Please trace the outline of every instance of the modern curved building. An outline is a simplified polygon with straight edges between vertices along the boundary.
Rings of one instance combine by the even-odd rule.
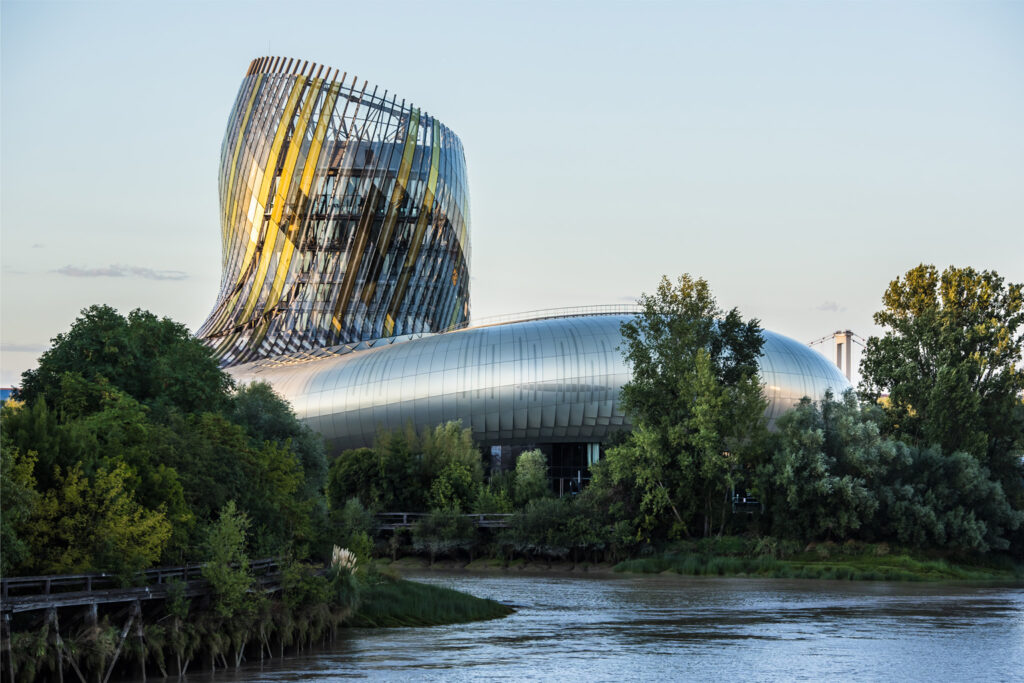
[[[216,305],[198,333],[228,365],[255,359],[398,335],[440,331],[464,326],[469,316],[469,212],[464,153],[459,139],[439,121],[388,92],[333,69],[293,59],[263,58],[252,61],[240,87],[222,145],[219,182],[223,257],[221,286]]]
[[[549,312],[469,328],[469,209],[464,156],[459,138],[435,119],[388,93],[324,67],[278,58],[255,59],[246,74],[229,121],[221,156],[220,192],[224,258],[220,297],[199,333],[238,381],[267,380],[335,450],[371,444],[378,431],[413,424],[419,429],[459,418],[498,460],[528,446],[547,451],[556,476],[576,476],[599,456],[601,442],[630,423],[619,405],[619,391],[631,376],[622,358],[620,325],[634,310],[617,306]],[[772,420],[804,397],[820,398],[828,388],[840,393],[850,384],[822,355],[789,338],[767,331],[760,370]]]

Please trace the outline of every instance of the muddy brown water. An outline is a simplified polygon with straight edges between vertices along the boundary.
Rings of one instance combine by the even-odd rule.
[[[1024,681],[1024,588],[975,585],[616,575],[598,577],[428,572],[406,574],[414,580],[443,585],[515,605],[518,611],[506,619],[433,628],[348,629],[331,647],[300,656],[245,666],[238,673],[189,675],[188,681],[324,681],[350,677],[395,681],[430,680],[554,680],[559,681],[708,680],[738,681],[815,680],[947,681],[951,680]]]

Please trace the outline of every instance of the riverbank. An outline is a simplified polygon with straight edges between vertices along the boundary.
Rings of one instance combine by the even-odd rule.
[[[717,576],[865,581],[964,582],[994,582],[1024,586],[1024,566],[1013,564],[1008,558],[991,556],[970,560],[928,556],[882,544],[812,544],[799,549],[771,544],[758,544],[739,537],[724,537],[681,542],[643,557],[629,559],[617,564],[538,560],[484,558],[469,562],[449,558],[432,563],[420,556],[406,556],[394,561],[382,560],[378,561],[398,572],[430,570],[520,574],[604,575],[616,573],[654,574],[677,574],[687,576]]]
[[[376,561],[383,567],[398,572],[438,571],[497,574],[504,573],[526,574],[611,575],[615,573],[615,565],[604,563],[575,563],[568,561],[529,561],[520,558],[509,560],[489,558],[477,559],[472,562],[447,558],[430,563],[428,559],[417,556],[403,556],[394,561],[386,559]]]
[[[614,568],[616,572],[648,574],[672,573],[693,576],[722,576],[867,581],[932,581],[939,582],[974,581],[1024,584],[1024,569],[1001,569],[962,565],[943,560],[924,560],[905,555],[878,557],[865,556],[835,559],[808,558],[804,559],[781,560],[768,557],[741,557],[705,555],[690,553],[668,553],[659,556],[625,561]]]
[[[100,609],[93,624],[81,607],[53,609],[43,613],[20,612],[10,622],[11,633],[0,654],[4,678],[22,682],[63,679],[65,675],[85,680],[102,680],[111,676],[144,679],[146,675],[181,676],[200,670],[205,675],[238,668],[245,662],[277,660],[334,642],[345,627],[435,626],[466,623],[505,617],[516,610],[504,604],[448,588],[402,579],[396,572],[374,568],[345,576],[341,582],[330,582],[311,565],[301,565],[298,570],[285,570],[282,589],[269,596],[252,590],[247,608],[229,616],[215,610],[208,596],[185,600],[183,591],[168,599],[144,602],[131,609]]]

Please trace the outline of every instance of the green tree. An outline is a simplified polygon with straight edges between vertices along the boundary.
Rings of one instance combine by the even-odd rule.
[[[250,525],[249,517],[238,509],[234,501],[229,501],[222,509],[218,520],[209,527],[205,544],[205,554],[207,561],[202,570],[202,575],[210,584],[213,594],[213,607],[217,614],[224,618],[230,618],[250,611],[253,606],[253,601],[249,594],[254,582],[249,566],[249,560],[246,550],[246,538]]]
[[[60,429],[56,412],[50,409],[46,400],[41,399],[31,404],[5,405],[0,411],[0,423],[3,435],[11,446],[23,453],[32,452],[37,453],[34,474],[39,490],[46,490],[56,485],[53,477],[55,465],[70,465],[70,458],[63,455],[67,447],[66,440],[66,433]]]
[[[297,454],[304,474],[304,480],[300,495],[303,499],[316,499],[324,489],[327,473],[327,466],[323,438],[298,420],[290,405],[277,394],[270,385],[264,382],[255,382],[239,387],[231,399],[231,415],[234,422],[244,427],[249,436],[253,446],[258,447],[268,441],[278,446],[292,450]]]
[[[419,552],[428,552],[432,564],[438,555],[455,555],[459,550],[470,553],[475,546],[477,537],[477,529],[474,523],[456,510],[448,508],[434,509],[413,526],[412,533],[413,548]]]
[[[328,579],[322,575],[322,567],[304,563],[291,559],[282,567],[281,576],[281,593],[282,599],[287,606],[294,611],[302,609],[315,608],[330,602],[334,592]]]
[[[478,514],[507,514],[513,511],[512,499],[501,485],[479,484],[470,512]]]
[[[129,484],[131,473],[126,464],[120,463],[111,469],[99,468],[91,479],[84,476],[79,465],[56,473],[58,486],[45,494],[39,502],[29,526],[29,542],[34,554],[32,566],[43,573],[68,573],[88,571],[109,571],[123,577],[154,564],[160,556],[171,535],[171,526],[163,512],[146,509],[135,500]]]
[[[638,513],[634,521],[641,535],[649,537],[656,528],[665,526],[664,512],[671,509],[674,520],[673,528],[681,531],[685,529],[684,514],[688,516],[690,511],[683,504],[693,505],[692,488],[692,468],[685,452],[674,455],[662,446],[661,435],[641,421],[634,426],[629,438],[618,446],[608,449],[606,459],[608,476],[613,484],[626,486],[636,493],[638,500]]]
[[[688,533],[698,522],[709,535],[718,516],[721,530],[726,512],[727,496],[735,476],[758,451],[765,434],[763,415],[765,404],[757,371],[763,340],[758,320],[744,321],[735,308],[725,313],[719,308],[705,280],[682,275],[675,285],[663,276],[655,295],[643,295],[640,300],[641,312],[622,325],[624,358],[632,370],[632,378],[622,389],[622,402],[635,427],[629,440],[608,452],[609,470],[614,483],[625,483],[638,490],[640,503],[639,528],[647,535],[669,529],[669,534]]]
[[[539,450],[535,449],[522,452],[518,457],[516,463],[514,486],[515,501],[517,505],[522,506],[535,499],[550,495],[551,489],[548,478],[548,469],[546,456]]]
[[[732,384],[726,385],[717,377],[706,349],[699,349],[696,355],[693,382],[693,414],[689,424],[690,430],[685,440],[693,454],[694,478],[702,509],[704,536],[710,536],[715,519],[719,519],[718,532],[721,536],[730,505],[729,496],[741,473],[742,462],[749,462],[761,450],[766,434],[763,416],[767,405],[762,393],[759,377],[756,372],[738,376]]]
[[[126,483],[132,497],[150,511],[161,511],[172,524],[172,539],[165,549],[173,557],[187,546],[194,517],[185,500],[183,489],[176,472],[168,463],[173,447],[173,436],[166,427],[150,420],[148,408],[102,378],[90,385],[78,373],[67,372],[61,378],[61,393],[54,397],[54,409],[50,409],[44,399],[16,408],[5,408],[2,419],[4,432],[15,447],[37,453],[34,475],[40,491],[49,491],[61,485],[56,478],[57,468],[65,472],[77,466],[85,477],[92,478],[100,468],[110,471],[122,463],[127,466],[129,474]]]
[[[517,513],[511,518],[509,528],[504,536],[516,552],[532,557],[542,557],[546,559],[565,559],[576,542],[569,532],[568,523],[571,508],[568,499],[549,497],[542,497],[531,500]]]
[[[339,509],[332,510],[332,519],[335,536],[341,547],[350,549],[362,560],[368,559],[372,546],[372,539],[378,529],[377,521],[373,510],[365,508],[357,497],[352,497]]]
[[[133,498],[149,510],[162,512],[171,524],[172,534],[165,551],[171,556],[179,554],[187,547],[194,522],[194,515],[186,502],[183,488],[177,472],[169,463],[172,459],[173,439],[168,428],[151,420],[148,408],[112,385],[101,381],[102,395],[95,411],[65,422],[60,428],[65,434],[63,451],[57,463],[66,469],[78,464],[86,476],[92,476],[100,467],[110,471],[123,464],[131,475],[125,480]],[[72,373],[66,373],[64,377],[80,387],[83,380]]]
[[[214,521],[227,501],[243,499],[249,487],[248,473],[245,464],[250,444],[248,436],[242,427],[232,422],[221,413],[206,412],[187,415],[174,415],[169,425],[172,447],[167,455],[166,465],[175,469],[181,481],[187,503],[201,525]],[[197,536],[194,543],[199,544],[203,541]]]
[[[351,497],[358,496],[364,505],[384,511],[422,511],[444,499],[444,507],[457,502],[461,509],[467,509],[475,496],[475,489],[483,480],[482,458],[472,439],[472,430],[462,428],[460,421],[452,421],[433,428],[426,428],[418,435],[411,422],[401,429],[380,431],[372,449],[356,449],[342,452],[331,465],[328,476],[328,496],[335,510]]]
[[[472,473],[467,465],[463,462],[452,460],[439,472],[432,482],[429,497],[432,509],[444,508],[460,512],[467,510],[476,493],[479,483],[474,481]]]
[[[370,507],[376,502],[373,493],[378,484],[379,471],[377,455],[374,449],[365,447],[343,451],[334,459],[329,468],[327,489],[329,505],[333,514],[343,508],[350,499],[355,498],[361,502],[363,506]]]
[[[5,432],[0,432],[0,501],[3,507],[0,519],[0,576],[7,576],[16,568],[29,559],[31,549],[25,538],[26,527],[35,510],[39,497],[33,472],[37,458],[34,452],[23,453],[13,445]]]
[[[298,494],[303,482],[303,471],[297,455],[294,451],[267,441],[261,448],[243,450],[243,468],[246,472],[246,487],[240,499],[241,505],[251,521],[253,531],[250,537],[250,547],[257,556],[278,555],[289,549],[312,542],[310,521],[311,501],[301,499]]]
[[[373,449],[376,454],[376,469],[372,483],[368,490],[370,499],[367,504],[384,511],[423,511],[427,509],[427,496],[433,476],[424,458],[419,436],[410,421],[403,429],[383,431],[377,435]]]
[[[169,429],[169,447],[164,456],[164,464],[175,471],[181,482],[185,500],[195,517],[196,525],[190,539],[191,546],[202,543],[202,529],[214,520],[227,501],[234,501],[238,509],[246,513],[253,526],[248,537],[249,551],[260,556],[281,554],[290,549],[302,549],[314,542],[313,533],[321,525],[314,525],[315,506],[325,506],[322,493],[315,498],[304,498],[305,474],[298,455],[287,442],[254,441],[244,428],[218,412],[172,416]]]
[[[164,562],[189,561],[202,540],[202,532],[230,500],[251,519],[250,550],[262,554],[279,554],[288,549],[303,557],[326,527],[327,506],[323,491],[326,468],[323,441],[300,423],[288,405],[265,384],[249,385],[232,394],[232,380],[218,369],[206,346],[190,336],[184,326],[139,310],[124,317],[106,305],[85,309],[67,333],[58,335],[36,369],[25,374],[22,396],[28,402],[18,410],[6,409],[3,414],[3,430],[19,453],[37,453],[33,474],[45,501],[67,494],[69,472],[87,481],[123,470],[124,497],[171,523],[171,539],[164,545]],[[33,548],[30,554],[46,555],[50,550]]]
[[[995,272],[948,266],[940,275],[934,266],[921,264],[890,283],[883,297],[883,309],[874,315],[874,322],[886,329],[882,336],[869,338],[861,365],[861,394],[871,402],[888,392],[886,430],[917,447],[939,446],[943,453],[968,452],[980,460],[1013,496],[1019,507],[1024,507],[1019,456],[1024,445],[1024,425],[1021,421],[1020,395],[1024,390],[1024,332],[1024,285],[1007,283]]]
[[[1008,549],[1010,533],[1024,526],[1024,511],[1013,509],[1000,483],[993,480],[989,471],[972,455],[962,452],[945,455],[935,445],[927,448],[904,447],[878,490],[880,509],[877,518],[878,534],[907,546],[952,550],[964,553]]]
[[[885,439],[869,413],[862,412],[852,393],[848,392],[838,403],[830,393],[819,403],[804,399],[796,408],[779,418],[777,443],[770,461],[761,468],[759,489],[766,500],[776,535],[803,540],[829,540],[840,541],[863,534],[872,528],[879,505],[879,489],[895,461],[907,457],[908,449],[904,444]]]
[[[637,546],[637,531],[632,522],[630,501],[624,499],[624,491],[616,487],[606,485],[607,476],[604,472],[604,464],[599,464],[592,469],[593,477],[589,486],[572,499],[571,514],[567,522],[569,535],[574,545],[573,551],[578,561],[580,553],[595,560],[602,558],[615,562],[626,559]]]
[[[125,317],[109,306],[97,305],[83,310],[68,332],[59,334],[53,339],[51,348],[41,355],[38,368],[24,372],[18,398],[32,403],[42,396],[54,397],[61,393],[61,380],[65,372],[77,372],[88,382],[96,382],[102,377],[137,400],[156,409],[158,413],[171,409],[187,412],[219,409],[226,405],[232,382],[219,368],[209,349],[192,335],[184,325],[137,308]]]
[[[474,483],[480,483],[483,479],[483,466],[481,454],[473,441],[471,429],[462,427],[461,420],[449,421],[430,430],[425,430],[420,439],[420,446],[428,476],[435,477],[449,467],[450,463],[459,463],[468,473]]]

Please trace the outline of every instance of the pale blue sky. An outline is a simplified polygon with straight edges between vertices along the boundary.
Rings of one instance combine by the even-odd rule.
[[[220,141],[235,94],[251,58],[268,54],[294,56],[334,66],[395,92],[439,117],[461,137],[466,150],[472,200],[472,305],[475,318],[547,307],[627,302],[655,288],[659,275],[689,272],[708,279],[721,304],[760,318],[766,327],[806,342],[846,326],[866,337],[886,283],[920,262],[994,268],[1011,281],[1024,282],[1024,2],[691,3],[199,2],[4,2],[0,3],[2,58],[0,121],[2,284],[0,384],[15,384],[53,335],[66,329],[81,308],[94,303],[148,309],[197,328],[214,302],[220,275],[217,176]]]

